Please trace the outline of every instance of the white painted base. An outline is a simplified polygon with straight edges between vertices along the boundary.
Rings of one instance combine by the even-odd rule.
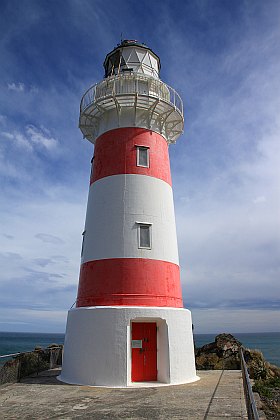
[[[191,312],[186,309],[150,307],[129,307],[120,306],[116,307],[84,307],[71,309],[68,314],[62,371],[59,379],[67,383],[94,386],[121,387],[137,386],[142,387],[145,383],[131,383],[131,322],[137,321],[146,322],[156,322],[158,329],[157,337],[158,351],[157,367],[158,371],[158,382],[153,382],[153,386],[182,384],[192,382],[199,379],[196,375],[192,329]]]

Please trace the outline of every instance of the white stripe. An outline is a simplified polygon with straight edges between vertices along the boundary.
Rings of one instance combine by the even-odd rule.
[[[89,195],[85,229],[82,263],[94,260],[113,258],[143,258],[161,260],[179,264],[172,188],[166,182],[156,178],[142,175],[130,174],[122,174],[103,178],[91,184]],[[138,249],[138,230],[139,222],[152,224],[152,249]]]

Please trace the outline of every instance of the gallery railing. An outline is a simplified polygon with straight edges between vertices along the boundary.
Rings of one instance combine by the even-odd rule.
[[[107,97],[129,95],[133,94],[144,95],[154,97],[172,104],[183,116],[183,103],[181,98],[175,89],[164,83],[160,80],[150,76],[139,74],[132,74],[113,76],[105,79],[102,81],[97,83],[89,88],[85,93],[82,98],[80,106],[80,111],[82,112],[93,103],[98,101]]]

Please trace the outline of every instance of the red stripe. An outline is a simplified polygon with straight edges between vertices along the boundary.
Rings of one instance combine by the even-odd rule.
[[[91,178],[91,183],[105,177],[120,174],[137,174],[155,177],[163,180],[171,185],[170,167],[168,149],[168,145],[165,139],[159,134],[149,130],[141,128],[119,128],[107,132],[101,135],[96,141],[94,153],[93,168],[93,172]],[[149,168],[140,167],[136,165],[137,146],[149,146],[149,151],[150,163]]]
[[[180,280],[179,266],[173,263],[157,260],[137,258],[117,258],[115,259],[107,259],[92,261],[82,264],[80,273],[80,277],[77,301],[77,307],[86,306],[114,306],[118,305],[135,306],[181,307],[183,307]]]

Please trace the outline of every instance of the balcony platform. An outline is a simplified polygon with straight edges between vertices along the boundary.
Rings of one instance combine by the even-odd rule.
[[[177,139],[183,131],[184,122],[183,111],[183,103],[179,95],[175,90],[158,79],[143,74],[131,73],[131,74],[112,76],[94,85],[88,89],[81,100],[79,126],[85,138],[94,144],[97,137],[109,130],[121,127],[135,127],[146,128],[159,133],[166,139],[168,143],[175,143]]]

